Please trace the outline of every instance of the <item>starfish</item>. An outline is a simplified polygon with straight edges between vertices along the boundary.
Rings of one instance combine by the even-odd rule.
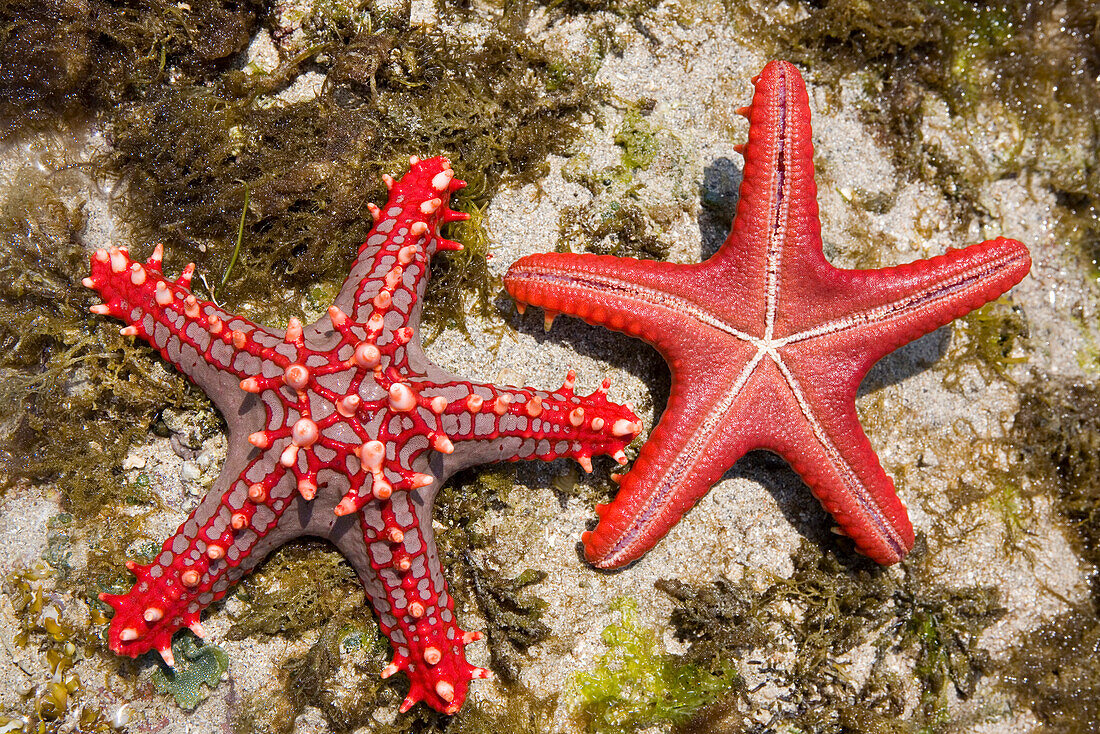
[[[1028,250],[1018,241],[999,238],[929,259],[880,270],[841,270],[829,265],[823,254],[813,166],[809,104],[804,82],[793,64],[773,60],[754,81],[753,104],[738,111],[751,121],[747,145],[738,147],[746,162],[732,233],[714,256],[699,264],[676,264],[592,255],[542,254],[520,258],[505,276],[505,287],[522,308],[529,304],[544,307],[548,320],[562,312],[641,338],[657,348],[672,369],[672,386],[667,407],[610,505],[597,506],[599,523],[583,537],[586,557],[599,568],[615,568],[630,563],[652,548],[739,458],[752,449],[767,449],[784,457],[862,553],[885,565],[898,562],[914,544],[914,534],[905,509],[857,419],[856,390],[871,366],[888,353],[999,296],[1023,278],[1031,268]]]
[[[439,236],[440,225],[467,217],[448,208],[450,194],[464,186],[444,158],[412,159],[410,171],[398,181],[384,176],[390,197],[384,209],[369,203],[374,225],[328,315],[307,326],[292,317],[283,333],[256,325],[190,293],[193,263],[173,282],[163,276],[160,244],[144,264],[132,261],[123,247],[95,251],[85,286],[97,290],[104,302],[90,310],[125,320],[124,334],[142,337],[210,396],[228,424],[230,449],[219,478],[150,565],[126,564],[137,580],[125,595],[100,595],[115,611],[108,634],[112,650],[133,657],[155,648],[172,666],[171,637],[183,626],[204,637],[199,614],[277,547],[304,534],[330,539],[348,558],[361,580],[395,653],[382,677],[404,670],[411,682],[402,712],[421,700],[441,712],[454,713],[462,705],[470,680],[490,673],[466,663],[464,647],[481,635],[459,629],[440,566],[432,530],[433,502],[443,481],[460,469],[487,462],[573,457],[588,471],[594,454],[611,454],[625,463],[624,448],[642,428],[631,409],[607,401],[608,380],[587,397],[574,394],[575,373],[570,370],[562,387],[552,392],[464,381],[431,364],[421,347],[417,328],[432,255],[462,246]]]

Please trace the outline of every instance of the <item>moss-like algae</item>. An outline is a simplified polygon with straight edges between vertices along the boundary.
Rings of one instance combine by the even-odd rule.
[[[657,586],[679,602],[671,620],[678,638],[690,644],[685,659],[713,669],[742,660],[770,660],[756,671],[787,692],[766,711],[752,710],[752,697],[737,698],[719,718],[693,722],[690,732],[727,731],[731,721],[770,720],[769,727],[785,726],[796,731],[847,732],[946,731],[948,688],[959,698],[973,695],[978,679],[992,670],[988,654],[977,645],[978,634],[1005,613],[996,590],[988,587],[955,588],[938,583],[925,567],[926,552],[921,543],[902,565],[900,578],[865,561],[846,563],[805,543],[793,558],[794,572],[790,578],[745,578],[737,583],[720,577],[712,586],[694,587],[675,580],[657,582]],[[905,686],[893,671],[898,659],[906,661],[908,673],[919,685],[919,705],[905,717]],[[864,647],[873,660],[869,675],[859,683],[846,674],[846,658]],[[776,657],[777,648],[791,654]]]
[[[184,378],[159,366],[153,351],[119,335],[117,326],[86,313],[91,298],[77,285],[88,267],[78,233],[83,225],[81,203],[72,197],[71,186],[63,177],[25,170],[16,175],[0,213],[0,375],[0,425],[5,426],[0,446],[0,488],[15,484],[53,482],[59,489],[62,509],[73,521],[65,530],[56,525],[51,531],[51,557],[66,583],[88,590],[87,597],[125,573],[119,564],[130,544],[143,537],[141,520],[160,504],[146,477],[127,478],[119,469],[130,447],[147,438],[148,428],[165,405],[194,408],[209,404],[187,388]],[[87,543],[87,565],[72,577],[64,546],[76,538]]]
[[[278,674],[281,687],[261,691],[246,699],[233,715],[233,729],[240,734],[287,734],[296,730],[295,719],[308,707],[319,708],[335,732],[355,731],[372,721],[372,715],[381,708],[395,708],[403,696],[397,689],[396,681],[385,681],[379,676],[391,653],[371,615],[343,610],[323,623],[316,642],[303,654],[292,655],[281,663]],[[388,733],[406,730],[402,726],[384,726],[376,731]]]
[[[229,639],[240,639],[260,634],[271,636],[277,634],[295,638],[307,631],[319,628],[329,619],[343,613],[370,617],[372,613],[366,601],[362,586],[355,573],[341,555],[328,545],[316,540],[291,544],[280,549],[255,573],[242,580],[235,592],[237,599],[243,603],[243,609],[233,614],[234,622],[228,633]]]
[[[185,6],[163,0],[143,0],[133,3],[114,0],[1,0],[0,5],[0,140],[33,128],[53,128],[60,119],[83,116],[119,102],[147,85],[168,81],[168,65],[180,69],[193,78],[208,79],[226,66],[226,61],[245,47],[259,22],[259,0],[194,0]]]
[[[533,593],[532,587],[546,579],[544,573],[529,569],[514,578],[509,578],[488,564],[477,560],[471,550],[489,548],[492,538],[478,531],[478,521],[491,509],[503,510],[509,506],[508,499],[514,484],[514,469],[510,467],[496,467],[476,473],[466,472],[458,474],[441,492],[436,503],[437,513],[445,527],[436,535],[443,563],[462,572],[451,574],[451,591],[457,603],[475,604],[485,619],[484,631],[492,662],[491,667],[501,680],[517,694],[523,695],[519,679],[520,665],[528,648],[545,640],[551,631],[541,619],[547,603]]]
[[[946,371],[944,384],[951,389],[960,389],[965,367],[972,365],[976,367],[987,382],[998,379],[1014,382],[1009,370],[1015,365],[1027,363],[1030,344],[1030,331],[1028,321],[1023,309],[1008,297],[1003,297],[965,315],[960,321],[956,333],[961,333],[963,345],[945,358]]]
[[[1004,681],[1018,702],[1030,708],[1041,724],[1042,731],[1054,734],[1071,734],[1093,730],[1100,719],[1100,681],[1095,662],[1096,651],[1100,643],[1100,629],[1094,608],[1089,604],[1064,613],[1027,634],[1013,651],[1004,674]]]
[[[1079,555],[1095,566],[1100,564],[1100,489],[1095,480],[1100,474],[1100,388],[1094,384],[1058,378],[1050,378],[1044,381],[1036,381],[1025,388],[1013,427],[1014,440],[1027,457],[1025,469],[1032,477],[1042,482],[1054,482],[1056,508],[1067,521],[1073,531],[1071,538]]]
[[[283,319],[300,311],[299,292],[318,282],[340,282],[372,223],[365,204],[385,198],[381,173],[400,173],[409,154],[443,153],[452,156],[457,175],[470,183],[456,204],[475,213],[485,206],[506,177],[538,174],[548,152],[562,152],[573,136],[576,116],[590,107],[583,70],[553,60],[535,44],[508,30],[492,29],[477,45],[439,30],[413,29],[391,18],[388,24],[315,47],[271,73],[226,72],[212,85],[161,85],[121,108],[113,119],[114,151],[106,166],[130,181],[135,227],[146,237],[166,240],[173,258],[190,258],[215,275],[224,271],[234,251],[246,190],[250,193],[243,236],[234,271],[218,295],[231,305],[247,301],[260,320]],[[465,302],[449,293],[470,294],[485,313],[492,284],[485,267],[487,242],[476,220],[459,231],[469,235],[470,252],[453,258],[439,258],[426,300],[429,316],[462,326]],[[295,102],[269,101],[294,74],[316,66],[330,73],[318,97]],[[528,70],[519,76],[502,72],[515,67]]]
[[[547,604],[543,599],[522,592],[528,587],[543,582],[548,574],[529,568],[515,578],[508,578],[488,567],[481,565],[467,555],[464,564],[470,588],[487,623],[486,636],[492,662],[491,666],[505,685],[516,686],[519,682],[519,658],[529,647],[545,640],[550,634],[549,628],[540,620]]]
[[[1054,507],[1069,528],[1068,537],[1076,553],[1094,568],[1100,563],[1100,489],[1095,478],[1100,475],[1100,387],[1093,382],[1050,378],[1029,383],[1022,392],[1020,407],[1014,421],[1012,438],[1025,454],[1024,470],[1053,497]],[[1014,649],[1002,674],[1004,684],[1017,702],[1033,711],[1046,731],[1065,733],[1090,730],[1100,718],[1100,675],[1093,663],[1100,630],[1100,586],[1094,573],[1089,598],[1023,636]]]
[[[1100,7],[1087,0],[1016,0],[995,4],[966,0],[911,0],[883,5],[857,0],[831,0],[827,2],[800,2],[788,9],[789,22],[768,22],[758,9],[738,3],[726,3],[733,17],[770,37],[774,53],[816,70],[821,81],[837,85],[843,78],[859,74],[872,101],[861,109],[864,119],[877,129],[903,175],[934,183],[953,206],[960,233],[973,222],[985,223],[991,218],[981,196],[984,185],[1001,178],[1023,176],[1051,189],[1060,201],[1054,216],[1066,232],[1071,245],[1092,259],[1100,197],[1100,169],[1095,162],[1095,142],[1100,134],[1100,98],[1095,81],[1100,64]],[[957,153],[946,149],[941,138],[928,134],[926,124],[937,100],[946,105],[954,135],[983,135],[992,125],[1002,131],[983,160],[963,144]]]
[[[89,297],[73,287],[86,271],[86,257],[77,236],[83,222],[80,208],[68,206],[45,175],[27,172],[17,178],[0,214],[0,364],[6,376],[0,383],[0,413],[10,427],[9,439],[0,445],[4,483],[53,479],[61,484],[73,510],[82,518],[95,515],[103,506],[150,502],[148,489],[122,481],[113,473],[135,438],[144,433],[152,416],[166,404],[195,405],[197,400],[188,398],[183,378],[159,368],[150,349],[119,336],[117,328],[85,313]]]

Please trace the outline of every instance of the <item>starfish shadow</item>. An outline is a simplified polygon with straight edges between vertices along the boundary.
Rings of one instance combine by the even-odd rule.
[[[544,345],[566,345],[570,350],[590,359],[608,364],[611,368],[630,374],[645,385],[656,406],[665,404],[671,388],[671,373],[657,350],[637,339],[605,328],[588,324],[580,319],[566,316],[556,319],[550,331],[544,329],[541,322],[542,309],[532,309],[533,313],[519,315],[510,296],[502,289],[495,300],[495,306],[511,328],[534,339],[540,347]],[[598,376],[581,374],[578,370],[578,381],[594,380]],[[613,382],[612,393],[616,389]]]
[[[884,387],[900,383],[906,379],[924,371],[940,360],[947,352],[951,342],[952,326],[949,324],[907,344],[886,356],[873,366],[859,386],[856,396],[863,396],[874,392]]]
[[[782,457],[765,450],[756,450],[747,454],[738,461],[723,475],[722,480],[738,478],[750,480],[760,485],[771,494],[784,518],[800,535],[823,551],[832,550],[843,556],[856,556],[852,542],[836,535],[828,530],[834,523],[800,477]]]
[[[739,189],[743,178],[742,169],[731,160],[725,157],[716,159],[704,168],[701,192],[701,205],[697,219],[701,237],[700,250],[700,260],[705,260],[715,254],[729,235],[739,197]]]

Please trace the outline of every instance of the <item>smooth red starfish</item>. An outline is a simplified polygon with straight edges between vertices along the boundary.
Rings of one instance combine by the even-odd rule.
[[[553,392],[466,382],[432,365],[421,349],[417,329],[431,255],[462,246],[438,236],[439,225],[467,217],[448,208],[450,194],[463,186],[445,158],[410,159],[411,171],[398,181],[385,177],[391,194],[385,208],[367,205],[376,221],[329,315],[306,327],[293,318],[283,333],[261,327],[190,294],[191,264],[175,282],[163,278],[160,245],[144,265],[131,260],[125,249],[98,250],[91,258],[91,275],[83,281],[106,301],[90,310],[126,321],[123,333],[146,339],[210,396],[228,423],[230,448],[225,466],[209,492],[150,565],[126,564],[138,579],[128,594],[100,596],[116,610],[109,629],[110,648],[131,658],[155,648],[172,666],[171,636],[184,625],[202,637],[199,614],[281,543],[306,534],[330,539],[346,555],[362,581],[395,654],[383,677],[405,670],[411,682],[402,712],[421,699],[440,712],[455,713],[464,701],[469,680],[489,673],[466,663],[463,647],[481,636],[458,628],[435,548],[431,518],[434,499],[443,481],[461,468],[489,462],[571,456],[589,471],[593,454],[612,454],[625,463],[623,449],[642,429],[633,412],[606,399],[608,382],[587,397],[574,395],[572,370],[561,388]]]
[[[773,60],[756,79],[752,106],[740,110],[750,121],[740,198],[732,231],[721,249],[704,263],[684,265],[591,255],[551,254],[528,256],[514,263],[504,284],[519,304],[542,306],[550,319],[559,311],[641,338],[657,348],[672,368],[672,388],[666,409],[612,503],[598,507],[599,525],[583,537],[587,559],[603,569],[623,566],[648,551],[741,456],[753,449],[768,449],[786,458],[860,551],[884,565],[900,561],[915,539],[906,511],[859,424],[855,406],[856,389],[872,365],[886,354],[999,296],[1028,274],[1031,258],[1022,243],[999,238],[927,260],[880,270],[838,270],[823,257],[813,166],[809,107],[805,86],[795,66]]]

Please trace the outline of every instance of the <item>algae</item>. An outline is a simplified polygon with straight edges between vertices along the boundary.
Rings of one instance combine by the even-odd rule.
[[[92,558],[124,548],[140,536],[136,518],[118,515],[117,507],[154,508],[158,503],[147,482],[127,480],[118,468],[133,444],[146,438],[149,425],[165,405],[194,408],[207,402],[189,390],[183,377],[167,371],[156,362],[154,351],[119,335],[117,326],[86,313],[93,297],[77,285],[88,267],[78,233],[83,224],[80,202],[66,203],[67,184],[57,178],[27,169],[19,173],[0,213],[0,348],[0,419],[5,427],[5,440],[0,441],[0,488],[19,483],[54,482],[60,488],[62,508],[76,518],[84,532],[93,537]]]
[[[560,213],[557,252],[568,252],[580,248],[592,253],[644,259],[665,260],[669,253],[669,243],[660,235],[679,215],[692,209],[696,195],[683,170],[683,144],[675,135],[651,122],[646,116],[653,112],[652,106],[644,101],[627,109],[613,140],[619,150],[619,163],[595,169],[588,154],[575,155],[562,170],[563,179],[585,187],[593,197],[584,204],[563,207]],[[673,204],[664,204],[664,194],[655,195],[650,184],[645,183],[638,175],[659,163],[661,175],[672,181]]]
[[[491,660],[490,667],[514,695],[529,696],[518,680],[523,657],[529,648],[549,638],[550,630],[541,619],[547,603],[528,589],[546,579],[545,573],[530,568],[512,579],[495,569],[500,566],[490,550],[493,537],[481,532],[477,524],[491,509],[502,510],[511,507],[509,500],[515,483],[513,467],[495,466],[475,472],[460,472],[441,490],[436,502],[437,515],[444,527],[436,535],[442,564],[454,570],[449,574],[451,591],[460,617],[462,608],[476,607],[485,619],[484,633]],[[489,557],[483,562],[474,556],[473,550],[487,551]]]
[[[608,649],[597,662],[594,670],[574,674],[572,681],[577,701],[576,712],[592,734],[630,734],[652,726],[686,724],[702,709],[730,693],[741,681],[732,665],[715,671],[661,651],[659,641],[660,633],[640,626],[637,619],[637,601],[624,597],[613,606],[620,619],[604,628],[601,636]]]
[[[303,654],[290,656],[279,665],[279,687],[256,693],[242,702],[234,713],[231,727],[239,734],[288,734],[296,729],[295,719],[309,707],[318,708],[336,732],[352,731],[373,722],[372,715],[380,709],[395,708],[404,696],[396,691],[398,681],[383,681],[380,672],[391,654],[371,615],[345,609],[326,620],[315,643]],[[377,729],[388,734],[405,730],[401,725]]]
[[[1093,568],[1100,564],[1100,488],[1095,481],[1100,471],[1100,387],[1095,382],[1055,377],[1033,381],[1024,387],[1011,436],[1023,455],[1023,470],[1052,496],[1054,507],[1066,524],[1068,538],[1076,554]],[[1050,732],[1084,731],[1097,720],[1100,709],[1100,678],[1092,661],[1100,631],[1100,584],[1095,573],[1091,577],[1090,598],[1022,636],[1017,643],[1001,676],[1005,687],[1019,704],[1029,707]]]
[[[1070,538],[1078,554],[1091,565],[1100,564],[1100,489],[1094,480],[1100,473],[1100,387],[1088,382],[1077,382],[1063,377],[1031,382],[1022,390],[1020,406],[1013,425],[1013,439],[1025,456],[1025,471],[1040,482],[1053,484],[1055,506],[1072,531]]]
[[[185,7],[165,0],[144,0],[134,3],[111,0],[3,0],[0,4],[0,140],[33,129],[52,129],[61,121],[87,116],[122,100],[149,84],[166,81],[168,66],[179,68],[195,78],[209,78],[226,65],[226,61],[245,47],[258,24],[260,3],[252,0],[194,0]]]
[[[206,696],[203,685],[212,690],[219,684],[229,667],[229,658],[225,651],[216,645],[209,644],[197,645],[194,638],[189,635],[177,635],[172,642],[172,650],[175,660],[173,667],[169,668],[161,662],[153,673],[153,686],[158,693],[170,693],[181,708],[185,710],[193,710]]]
[[[291,658],[283,664],[280,677],[296,711],[302,711],[307,705],[319,708],[334,728],[339,731],[355,729],[369,722],[374,710],[397,698],[393,684],[388,684],[379,676],[387,659],[388,643],[381,636],[372,617],[342,613],[328,621],[322,630],[319,639],[304,656]]]
[[[1025,635],[1013,652],[1002,678],[1018,703],[1028,707],[1038,719],[1044,732],[1059,734],[1090,731],[1100,719],[1100,681],[1095,664],[1095,652],[1100,642],[1100,630],[1095,609],[1091,604],[1069,610]]]
[[[577,117],[591,108],[592,98],[584,91],[585,72],[551,59],[540,47],[511,31],[493,30],[477,43],[433,29],[414,29],[391,17],[381,26],[309,49],[272,73],[228,72],[213,85],[161,85],[120,108],[111,121],[114,149],[104,167],[130,182],[132,224],[144,238],[165,240],[171,259],[190,258],[211,274],[223,273],[236,252],[235,268],[218,295],[232,307],[247,307],[258,320],[284,319],[300,312],[299,293],[320,282],[340,283],[372,223],[365,204],[384,199],[383,173],[400,174],[410,153],[451,155],[457,175],[471,184],[458,198],[457,208],[481,211],[507,178],[535,176],[550,152],[562,152],[574,136]],[[478,218],[456,230],[469,237],[470,253],[436,260],[426,300],[429,318],[463,327],[466,293],[485,314],[492,285],[486,267],[487,241]],[[297,72],[316,67],[331,71],[318,97],[294,102],[264,102]],[[240,248],[236,247],[242,211],[246,213]],[[512,67],[528,69],[522,77],[504,72]]]
[[[1012,366],[1027,363],[1030,346],[1030,332],[1027,317],[1022,307],[1012,301],[1011,297],[1005,296],[969,313],[960,320],[955,332],[962,335],[961,346],[952,350],[943,361],[946,371],[944,383],[949,389],[960,390],[965,366],[974,365],[987,383],[997,379],[1016,384],[1010,373]]]
[[[1004,614],[997,591],[990,587],[949,587],[938,582],[927,567],[929,554],[921,542],[901,565],[901,574],[893,574],[865,560],[844,560],[804,542],[792,559],[795,571],[790,578],[749,575],[737,582],[721,577],[709,586],[696,587],[676,580],[660,580],[656,586],[678,602],[671,620],[677,638],[690,644],[684,659],[712,669],[756,659],[756,672],[786,692],[772,704],[754,704],[751,694],[742,698],[711,726],[697,721],[690,731],[723,731],[730,720],[770,721],[769,728],[782,724],[794,730],[883,732],[898,731],[943,731],[950,720],[947,707],[948,689],[963,699],[973,694],[979,679],[992,671],[989,655],[978,644],[978,634]],[[900,659],[919,687],[919,706],[905,717],[905,686],[894,671]],[[847,673],[847,657],[862,648],[874,659],[869,673],[861,683]]]
[[[873,101],[861,108],[862,117],[875,129],[903,176],[934,183],[952,203],[960,232],[973,222],[986,225],[991,217],[981,197],[983,186],[996,179],[1019,176],[1053,190],[1059,202],[1054,215],[1086,260],[1094,257],[1096,211],[1100,203],[1100,170],[1093,154],[1100,135],[1100,96],[1095,93],[1100,61],[1100,8],[1087,0],[1013,0],[995,5],[968,0],[911,0],[880,6],[857,0],[832,0],[822,3],[799,1],[786,15],[790,22],[768,22],[761,10],[727,2],[731,16],[770,37],[774,52],[817,72],[820,80],[836,88],[845,77],[862,79]],[[939,102],[946,105],[951,127],[945,138],[964,142],[952,152],[926,124]],[[982,159],[965,142],[968,136],[986,137],[990,147]],[[986,136],[990,127],[1004,132],[994,140]]]
[[[513,686],[519,684],[519,665],[516,659],[531,646],[544,641],[550,634],[550,628],[540,620],[546,605],[545,600],[521,593],[529,586],[546,580],[547,572],[528,569],[515,578],[507,578],[498,572],[477,562],[466,553],[465,569],[470,582],[470,588],[486,621],[486,637],[492,660],[491,668],[506,685]]]
[[[117,708],[113,714],[103,711],[85,699],[89,691],[74,669],[99,643],[88,624],[100,622],[95,614],[83,615],[71,596],[58,589],[58,574],[47,564],[38,561],[34,566],[17,568],[4,577],[2,584],[4,602],[0,614],[6,618],[12,613],[17,631],[12,639],[3,643],[20,677],[8,682],[17,690],[21,690],[22,704],[0,716],[0,726],[6,731],[34,731],[40,734],[60,734],[74,729],[91,734],[102,734],[116,730],[115,724],[121,717]]]
[[[254,573],[244,578],[234,591],[236,598],[243,603],[243,608],[232,613],[233,623],[228,633],[229,639],[240,639],[257,635],[298,637],[307,631],[320,628],[331,618],[343,614],[373,619],[373,615],[356,574],[340,554],[330,546],[320,541],[306,541],[287,545],[279,549]]]

